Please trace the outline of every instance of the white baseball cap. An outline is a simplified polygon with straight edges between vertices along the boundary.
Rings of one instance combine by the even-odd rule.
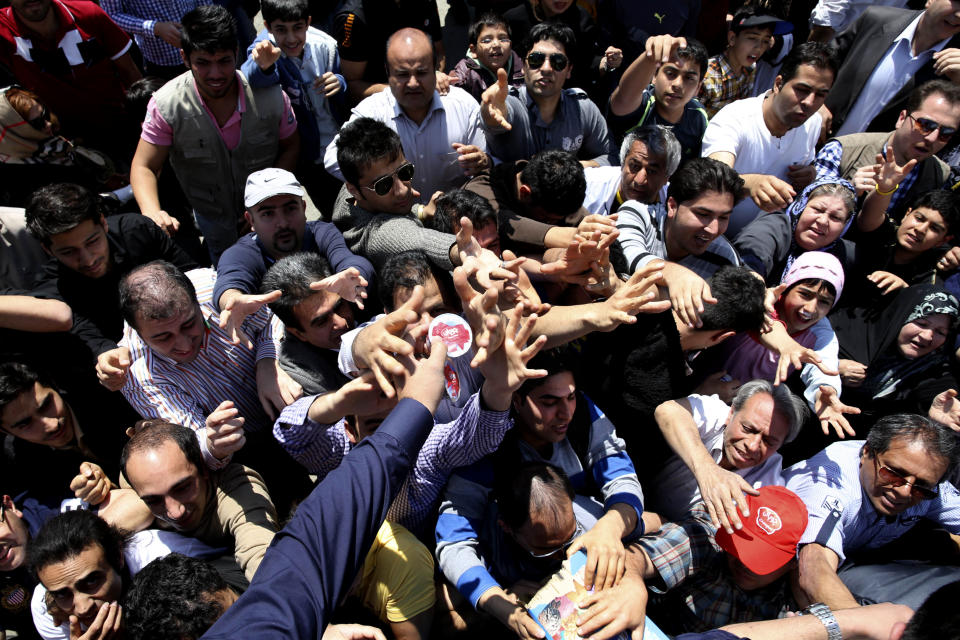
[[[275,195],[286,194],[303,197],[304,189],[292,172],[283,169],[271,167],[254,172],[248,176],[245,187],[244,200],[245,207],[249,208]]]

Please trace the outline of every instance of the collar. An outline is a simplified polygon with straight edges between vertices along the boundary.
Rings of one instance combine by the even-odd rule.
[[[522,88],[524,101],[528,112],[535,111],[536,115],[536,124],[546,127],[550,126],[542,120],[538,106],[525,85]],[[551,123],[564,120],[564,108],[566,101],[566,93],[567,89],[563,88],[561,91],[556,113]]]
[[[756,63],[745,71],[742,69],[734,70],[726,55],[725,51],[724,53],[718,56],[718,62],[721,72],[724,76],[733,76],[739,78],[743,78],[749,76],[752,71],[756,68]]]
[[[397,101],[389,86],[383,90],[386,94],[387,103],[393,109],[393,119],[405,118],[410,120]],[[433,96],[428,112],[421,125],[429,120],[432,113],[436,111],[444,111],[444,106],[440,95],[435,89]]]
[[[236,71],[238,89],[237,112],[241,114],[245,112],[246,108],[245,91],[245,87],[244,78],[240,71]],[[196,96],[198,97],[201,103],[208,112],[212,115],[210,108],[199,91],[195,78],[193,78],[191,72],[191,83]]]
[[[901,45],[902,40],[906,42],[907,50],[908,54],[913,58],[918,58],[926,54],[930,54],[942,50],[954,36],[949,36],[926,50],[918,52],[915,57],[912,53],[912,45],[920,19],[926,12],[921,12],[916,17],[894,40],[894,50]]]
[[[53,0],[50,10],[57,11],[58,29],[57,34],[54,38],[55,41],[59,41],[65,33],[76,25],[76,21],[74,16],[67,6],[59,0]],[[23,22],[11,7],[10,14],[14,20],[20,35],[23,36],[30,34],[35,34],[36,32]]]

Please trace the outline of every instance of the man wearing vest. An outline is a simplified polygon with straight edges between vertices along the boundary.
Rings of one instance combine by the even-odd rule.
[[[899,117],[896,129],[892,132],[855,133],[831,139],[821,150],[816,158],[817,179],[828,177],[844,178],[853,182],[859,194],[876,188],[877,156],[892,148],[897,164],[902,166],[915,159],[917,163],[898,186],[891,198],[887,213],[898,223],[915,199],[928,191],[942,187],[949,176],[951,167],[934,155],[946,145],[960,124],[960,87],[950,81],[938,79],[925,83],[913,91]]]
[[[194,211],[195,218],[214,261],[245,232],[243,196],[246,177],[253,171],[274,166],[292,171],[295,167],[299,149],[296,121],[288,99],[278,85],[253,89],[236,69],[236,43],[235,26],[228,12],[218,5],[207,5],[191,11],[182,18],[182,58],[190,70],[169,82],[151,98],[143,125],[141,139],[131,167],[131,183],[141,211],[169,233],[175,233],[180,223],[162,210],[157,191],[157,176],[167,156]]]

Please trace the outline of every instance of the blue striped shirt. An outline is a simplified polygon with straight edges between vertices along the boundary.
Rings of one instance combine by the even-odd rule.
[[[155,35],[153,30],[158,22],[179,22],[186,13],[199,6],[211,4],[212,0],[101,0],[100,4],[103,9],[117,25],[132,36],[147,61],[160,66],[178,66],[183,64],[179,49],[174,47]]]

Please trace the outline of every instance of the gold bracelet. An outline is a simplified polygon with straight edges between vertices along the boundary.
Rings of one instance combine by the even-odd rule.
[[[875,189],[876,193],[882,196],[888,196],[892,194],[898,190],[899,184],[895,184],[893,188],[889,191],[885,192],[880,190],[879,183],[875,183]]]

